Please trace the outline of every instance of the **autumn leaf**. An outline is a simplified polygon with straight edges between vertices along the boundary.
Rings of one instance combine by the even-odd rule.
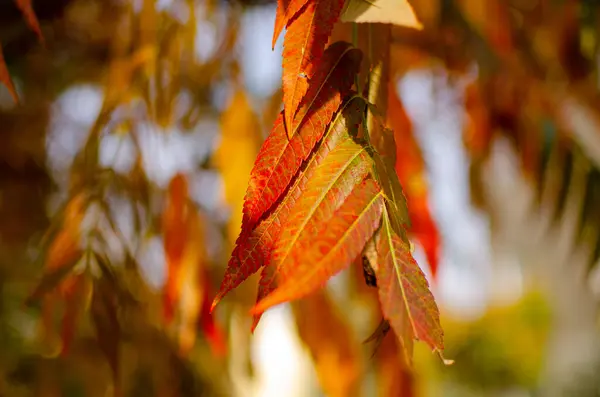
[[[398,25],[418,29],[423,28],[408,0],[347,0],[340,18],[341,22],[372,23],[377,23]]]
[[[289,212],[303,192],[307,182],[318,166],[337,143],[348,134],[355,135],[365,107],[365,101],[359,97],[353,97],[345,103],[335,117],[324,136],[316,151],[312,154],[303,170],[302,177],[297,178],[272,213],[248,234],[241,233],[237,240],[218,294],[213,301],[212,310],[225,294],[237,286],[252,274],[259,270],[261,266],[271,263],[271,254],[275,241],[287,219]],[[262,290],[259,286],[259,298]]]
[[[274,27],[274,31],[272,41],[272,49],[274,49],[275,45],[280,34],[284,27],[288,25],[290,21],[310,0],[278,0],[277,3],[276,15]]]
[[[327,396],[340,397],[352,395],[359,385],[362,369],[359,352],[357,350],[357,344],[348,323],[337,309],[325,290],[321,290],[292,303],[292,308],[295,319],[298,335],[311,354],[319,381],[323,391]]]
[[[308,89],[300,104],[292,125],[292,136],[304,123],[315,129],[322,129],[329,119],[322,115],[333,113],[338,110],[342,100],[354,83],[354,78],[359,72],[362,59],[362,51],[352,48],[350,43],[340,41],[330,45],[321,58],[314,74],[311,79]]]
[[[289,138],[293,133],[292,124],[301,101],[306,93],[312,78],[324,53],[324,48],[331,33],[334,24],[338,19],[343,6],[343,0],[311,0],[289,23],[284,39],[283,50],[283,60],[282,64],[283,70],[282,82],[285,120],[285,125]]]
[[[206,256],[202,226],[199,215],[190,201],[186,178],[181,174],[174,176],[169,185],[166,207],[163,213],[163,228],[165,253],[167,264],[167,278],[164,288],[164,314],[165,320],[169,325],[173,318],[175,307],[180,303],[181,295],[188,299],[186,292],[188,288],[196,288],[195,280],[197,279],[198,270]],[[198,314],[202,302],[198,301],[192,313]],[[191,282],[193,286],[187,286]]]
[[[407,361],[411,361],[412,351],[412,339],[423,340],[435,351],[441,352],[444,348],[443,339],[443,331],[440,324],[439,312],[425,276],[412,256],[408,244],[395,234],[391,226],[389,216],[384,207],[377,250],[378,254],[378,260],[374,269],[376,274],[381,305],[384,316],[389,320],[393,330],[402,344]]]
[[[301,241],[292,254],[293,262],[282,261],[279,286],[252,309],[252,313],[259,313],[274,305],[303,297],[322,287],[332,276],[349,266],[356,257],[361,253],[366,242],[370,239],[380,223],[383,200],[383,193],[375,181],[371,179],[367,179],[356,185],[352,192],[335,213],[318,228],[313,235],[312,244],[303,245]],[[297,217],[291,216],[289,224],[293,225]],[[285,252],[289,243],[282,239]],[[328,157],[337,157],[333,151]],[[300,211],[304,209],[301,205],[297,205]],[[318,169],[315,175],[319,174]]]
[[[3,52],[0,44],[0,83],[4,84],[7,88],[12,96],[15,103],[19,103],[19,99],[13,81],[11,77],[4,59]]]
[[[319,74],[324,80],[315,91],[311,91],[314,95],[314,99],[302,106],[312,107],[322,105],[315,111],[301,110],[299,114],[307,117],[303,127],[289,141],[286,135],[283,118],[285,112],[280,113],[270,134],[262,145],[252,170],[243,208],[244,216],[242,223],[242,233],[246,233],[253,228],[260,219],[280,197],[300,167],[303,161],[307,159],[316,144],[322,137],[333,115],[338,109],[343,99],[350,91],[356,71],[360,62],[360,57],[357,50],[347,50],[346,46],[339,45],[332,48],[322,57],[329,62],[323,62],[320,67],[327,71]],[[339,58],[334,57],[335,54],[339,54]]]

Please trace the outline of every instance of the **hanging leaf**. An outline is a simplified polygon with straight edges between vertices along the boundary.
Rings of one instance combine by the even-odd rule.
[[[284,240],[283,236],[301,236],[291,255],[281,255],[282,261],[277,270],[278,287],[261,301],[252,309],[253,313],[259,313],[274,305],[306,296],[321,287],[334,275],[349,266],[360,253],[379,225],[383,203],[383,194],[376,182],[371,179],[367,179],[355,186],[350,195],[337,210],[316,229],[312,241],[304,240],[304,233],[282,233],[281,241],[284,253],[288,250],[289,240]],[[299,204],[294,208],[300,211],[310,211],[311,207],[305,207]],[[289,225],[300,218],[291,214]],[[330,209],[319,206],[320,211],[326,212]],[[342,194],[343,185],[335,188]],[[337,157],[334,151],[327,158]],[[319,176],[320,170],[316,170],[315,179]],[[301,227],[291,229],[302,231]],[[281,248],[277,245],[276,254]],[[340,158],[344,153],[340,152]],[[288,256],[292,260],[286,260]]]
[[[428,344],[432,349],[439,352],[443,351],[443,331],[440,324],[438,309],[425,276],[412,256],[408,244],[395,234],[391,226],[389,216],[384,207],[382,225],[377,249],[378,253],[378,260],[374,270],[376,274],[381,305],[384,315],[389,321],[395,333],[402,344],[408,362],[412,354],[412,343],[413,339],[421,340]]]
[[[324,53],[324,47],[331,33],[334,23],[338,20],[344,0],[311,0],[288,25],[283,44],[283,70],[282,83],[284,104],[285,126],[289,138],[293,133],[292,124],[301,101],[306,93],[312,78]]]
[[[320,60],[305,96],[303,97],[292,125],[292,134],[293,136],[304,123],[314,129],[323,129],[331,118],[322,116],[336,113],[343,99],[353,85],[355,76],[359,73],[362,59],[362,52],[352,47],[350,43],[339,41],[330,45],[325,52]]]
[[[272,49],[274,49],[275,45],[280,34],[284,27],[288,25],[290,22],[296,15],[310,0],[278,0],[277,3],[276,15],[274,27],[274,31],[272,41]]]
[[[190,201],[186,177],[181,174],[176,174],[169,184],[167,201],[163,216],[164,246],[167,265],[167,279],[165,283],[163,301],[165,323],[170,324],[175,313],[175,307],[179,306],[179,301],[186,283],[191,282],[195,284],[197,269],[206,258],[203,232],[199,214]]]
[[[321,290],[292,303],[292,308],[299,337],[308,349],[313,360],[316,372],[324,394],[333,397],[340,397],[352,395],[355,390],[360,386],[361,364],[359,352],[350,327],[338,311],[325,290]]]
[[[238,238],[219,291],[213,302],[212,309],[222,299],[225,294],[237,286],[252,274],[259,270],[261,266],[270,264],[275,241],[287,219],[289,212],[303,192],[308,181],[318,166],[337,143],[348,134],[355,135],[366,104],[361,97],[354,97],[345,104],[335,117],[317,150],[312,154],[300,176],[296,178],[293,184],[272,213],[248,234],[241,233]],[[261,295],[261,287],[259,287],[259,298]]]
[[[419,30],[423,28],[408,0],[347,0],[340,18],[341,22],[372,23],[390,24],[414,28]]]
[[[311,107],[322,105],[310,111],[301,109],[300,117],[306,118],[304,125],[298,133],[288,141],[283,123],[284,112],[280,113],[271,133],[262,145],[252,170],[244,204],[244,216],[242,226],[242,233],[246,233],[253,228],[260,219],[272,206],[286,189],[303,162],[307,159],[316,144],[322,137],[333,115],[340,105],[344,97],[349,93],[360,59],[357,50],[339,52],[340,46],[335,46],[328,53],[326,60],[331,60],[332,64],[323,62],[321,67],[332,73],[318,73],[324,79],[317,89],[310,92],[314,94],[313,100],[309,100],[304,106]],[[337,62],[341,59],[330,56],[339,53],[344,62]]]

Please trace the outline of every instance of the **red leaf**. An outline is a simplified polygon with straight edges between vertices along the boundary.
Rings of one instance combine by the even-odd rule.
[[[276,238],[279,234],[282,226],[285,222],[290,211],[302,193],[307,181],[325,157],[341,138],[347,135],[349,131],[356,131],[365,107],[365,101],[359,97],[354,97],[343,106],[331,124],[320,145],[307,162],[301,177],[298,177],[272,213],[249,233],[242,233],[238,238],[219,291],[213,302],[211,311],[225,294],[236,287],[248,277],[255,272],[262,266],[270,263],[270,255]]]
[[[319,71],[318,76],[324,77],[322,81],[315,81],[319,86],[310,92],[312,99],[306,102],[301,110],[300,114],[306,119],[302,128],[291,140],[287,139],[283,121],[283,111],[275,122],[272,132],[261,147],[251,174],[243,208],[244,216],[242,223],[242,233],[248,233],[280,197],[300,167],[303,161],[307,159],[316,144],[322,137],[333,115],[338,109],[343,99],[350,91],[361,57],[358,50],[348,50],[338,45],[331,48],[324,57],[325,61],[320,66],[325,71]]]
[[[408,244],[398,237],[392,229],[388,214],[384,207],[383,222],[377,241],[378,258],[374,268],[377,279],[379,295],[383,313],[390,323],[399,340],[403,343],[406,355],[410,359],[413,339],[423,340],[434,350],[440,351],[444,349],[443,338],[443,332],[440,322],[438,309],[425,276],[412,256]]]
[[[19,99],[13,82],[5,62],[1,45],[0,47],[0,82],[6,86],[10,93],[16,103],[19,103]]]
[[[355,187],[350,195],[339,208],[329,222],[323,223],[313,236],[309,245],[298,244],[298,248],[294,253],[294,260],[280,266],[281,282],[280,286],[253,308],[253,313],[259,313],[274,305],[306,296],[321,287],[334,275],[349,266],[362,251],[366,242],[370,239],[380,223],[383,204],[383,193],[375,181],[371,179],[366,179]]]
[[[277,5],[276,15],[274,27],[274,32],[272,42],[272,49],[274,49],[275,45],[280,34],[284,27],[288,25],[291,19],[306,5],[309,0],[278,0]]]
[[[289,22],[283,45],[283,73],[282,80],[285,120],[288,136],[291,137],[293,132],[292,123],[301,101],[308,89],[308,81],[311,80],[322,55],[326,44],[333,28],[334,23],[338,20],[345,0],[312,0]]]

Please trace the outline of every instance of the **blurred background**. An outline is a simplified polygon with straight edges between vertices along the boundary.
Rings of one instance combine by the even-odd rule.
[[[268,310],[252,336],[248,311],[255,301],[257,278],[252,277],[223,300],[211,316],[208,312],[240,229],[242,202],[255,157],[281,107],[281,38],[271,49],[276,3],[269,0],[73,0],[31,1],[41,30],[19,9],[27,1],[0,0],[0,47],[20,103],[0,84],[0,396],[338,396],[509,397],[600,396],[600,352],[597,303],[600,293],[600,129],[599,98],[600,2],[593,0],[415,0],[411,2],[425,29],[420,31],[396,26],[391,31],[392,89],[398,99],[390,110],[397,143],[416,144],[408,157],[399,156],[396,165],[413,219],[414,256],[427,274],[440,309],[446,337],[444,355],[456,362],[448,368],[423,345],[417,344],[413,370],[403,367],[391,332],[377,349],[365,341],[380,321],[376,296],[364,284],[362,271],[346,270],[314,296]],[[181,244],[194,259],[185,282],[175,293],[177,321],[165,321],[162,297],[169,280],[170,244]],[[181,232],[168,218],[188,196],[192,203],[191,226]]]

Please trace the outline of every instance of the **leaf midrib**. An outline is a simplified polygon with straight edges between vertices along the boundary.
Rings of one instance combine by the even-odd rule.
[[[332,254],[334,252],[342,245],[341,242],[345,242],[349,235],[358,225],[362,219],[372,208],[375,203],[375,201],[382,197],[382,190],[376,193],[356,219],[341,236],[336,244],[332,248],[321,260],[311,267],[311,271],[307,272],[301,281],[294,281],[302,286],[304,280],[305,281],[310,278],[322,267],[321,265],[327,261]]]
[[[398,267],[399,260],[398,260],[395,249],[393,243],[393,235],[392,237],[393,230],[389,219],[389,215],[385,206],[384,205],[383,214],[384,221],[386,238],[391,255],[393,260],[393,264],[397,279],[402,295],[404,305],[413,333],[413,340],[417,333],[413,317],[409,307],[408,298],[407,300],[406,293],[402,281],[402,273]]]
[[[341,177],[358,156],[365,152],[365,147],[360,146],[356,153],[348,159],[332,181],[328,184],[326,189],[323,189],[321,194],[310,209],[308,215],[297,230],[298,230],[294,237],[291,239],[291,243],[287,245],[287,248],[283,257],[278,265],[278,269],[280,269],[287,259],[292,249],[308,222],[313,218],[314,214],[324,200],[325,196],[330,192],[332,187],[338,182]],[[343,142],[337,145],[343,144]],[[329,155],[331,155],[330,151]]]
[[[358,96],[354,96],[339,110],[336,116],[321,141],[323,145],[324,144],[334,129],[337,128],[338,123],[343,116],[343,114],[346,109],[354,100]],[[265,232],[261,235],[257,241],[248,252],[248,254],[239,262],[245,263],[251,255],[256,249],[259,245],[264,239],[267,233],[266,232],[270,226],[273,222],[273,218],[272,218],[266,228]],[[286,194],[282,200],[274,211],[272,215],[274,216],[280,212],[283,205],[288,202],[291,194]],[[316,155],[319,149],[317,150],[307,163],[307,168],[311,166],[316,161]],[[300,176],[298,176],[291,187],[290,187],[289,191],[293,191],[297,186],[300,182]],[[328,154],[331,153],[331,149]]]

